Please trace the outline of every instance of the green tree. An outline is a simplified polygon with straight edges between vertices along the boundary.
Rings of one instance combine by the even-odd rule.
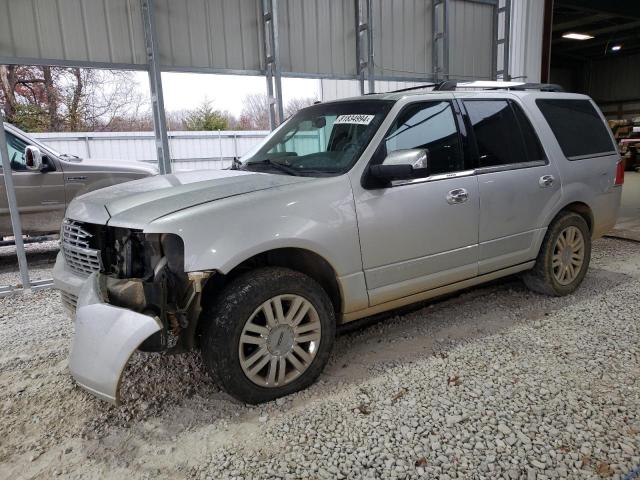
[[[205,100],[200,106],[193,110],[186,112],[183,122],[186,129],[190,131],[205,131],[226,130],[229,126],[229,113],[214,109],[212,101]]]

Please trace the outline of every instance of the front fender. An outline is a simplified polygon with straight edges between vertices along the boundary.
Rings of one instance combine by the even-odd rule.
[[[185,271],[216,270],[226,274],[240,263],[256,254],[279,248],[300,248],[312,251],[325,259],[334,269],[339,277],[362,271],[358,232],[351,185],[347,177],[343,176],[324,178],[298,184],[240,195],[189,208],[160,218],[144,228],[147,233],[175,233],[183,239],[185,250]]]

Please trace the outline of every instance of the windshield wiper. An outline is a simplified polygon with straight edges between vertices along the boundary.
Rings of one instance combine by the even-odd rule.
[[[277,162],[275,162],[272,160],[267,158],[265,159],[246,163],[244,168],[254,165],[266,165],[274,167],[276,169],[293,176],[298,176],[301,172],[295,169]]]

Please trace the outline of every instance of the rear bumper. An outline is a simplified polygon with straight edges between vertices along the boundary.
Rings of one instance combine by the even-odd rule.
[[[87,279],[67,271],[63,257],[59,254],[54,271],[54,283],[64,293],[77,296],[77,307],[75,311],[75,327],[69,361],[69,368],[78,385],[99,398],[115,404],[119,404],[119,390],[122,373],[131,355],[145,339],[162,329],[162,324],[159,319],[106,303],[100,287],[100,274],[94,272]]]

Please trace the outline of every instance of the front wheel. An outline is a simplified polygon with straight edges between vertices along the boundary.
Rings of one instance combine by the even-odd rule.
[[[591,251],[591,238],[589,228],[583,217],[573,212],[565,212],[554,220],[547,231],[533,269],[523,275],[524,282],[532,290],[546,295],[559,296],[570,294],[580,285],[589,267]]]
[[[214,379],[224,390],[239,400],[253,404],[268,401],[305,388],[315,381],[327,363],[335,338],[335,319],[332,305],[326,293],[316,281],[301,273],[283,268],[270,267],[251,271],[231,282],[212,305],[203,312],[201,320],[205,325],[202,335],[202,357]]]

